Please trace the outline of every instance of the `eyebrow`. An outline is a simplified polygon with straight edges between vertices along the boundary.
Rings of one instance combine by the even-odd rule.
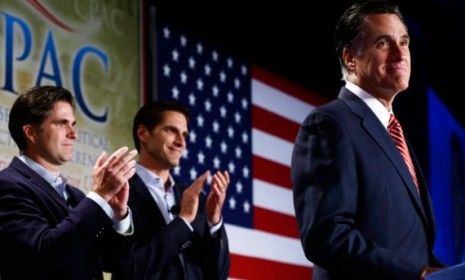
[[[376,39],[372,42],[376,43],[382,40],[390,40],[395,41],[393,37],[391,35],[387,34],[382,34],[375,38]],[[410,36],[407,34],[405,34],[401,36],[401,40],[409,40],[410,42]]]
[[[185,137],[186,136],[190,133],[189,132],[188,130],[184,131],[184,132],[177,127],[173,125],[167,125],[166,124],[165,129],[173,129],[173,130],[181,132],[181,135],[182,133]]]
[[[66,119],[58,119],[54,121],[51,122],[54,123],[58,124],[61,123],[69,123],[70,121]],[[76,120],[72,121],[71,124],[72,126],[76,125],[77,121],[76,123]]]
[[[376,37],[377,38],[373,41],[376,42],[377,42],[383,39],[392,39],[393,37],[387,34],[383,34]],[[401,36],[401,39],[406,39],[410,40],[410,36],[407,34],[405,34]]]

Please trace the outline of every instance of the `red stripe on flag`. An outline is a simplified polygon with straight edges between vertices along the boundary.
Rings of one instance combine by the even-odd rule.
[[[324,98],[309,90],[295,84],[281,77],[271,73],[255,65],[253,65],[251,69],[252,77],[266,84],[286,93],[287,94],[306,102],[315,106],[321,105],[329,101]]]
[[[253,214],[254,216],[254,228],[260,230],[293,238],[299,238],[298,228],[296,220],[294,216],[292,216],[272,211],[256,206],[255,205]]]
[[[290,279],[297,280],[301,279],[310,280],[312,279],[312,268],[277,262],[261,259],[239,255],[231,254],[231,268],[230,277],[244,279]]]
[[[253,177],[260,180],[264,181],[283,187],[290,189],[292,188],[290,177],[290,169],[288,166],[282,165],[276,162],[265,159],[254,154],[253,159]]]
[[[252,106],[252,121],[253,127],[286,140],[290,142],[294,142],[296,138],[300,125],[297,123],[286,119],[280,116],[262,108],[256,106]]]

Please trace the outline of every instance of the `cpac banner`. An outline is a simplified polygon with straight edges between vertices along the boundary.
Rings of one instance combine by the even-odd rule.
[[[77,139],[73,159],[63,170],[72,183],[86,191],[90,188],[90,171],[98,155],[104,150],[111,152],[118,147],[124,145],[132,146],[131,123],[139,104],[139,32],[138,1],[128,0],[71,0],[67,1],[53,0],[1,0],[0,5],[0,169],[4,169],[19,152],[8,131],[8,117],[11,106],[18,94],[30,87],[38,85],[52,85],[63,86],[72,92],[76,100]]]

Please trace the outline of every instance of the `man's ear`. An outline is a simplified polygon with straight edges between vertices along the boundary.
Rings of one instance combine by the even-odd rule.
[[[355,57],[352,53],[352,52],[349,48],[345,47],[342,52],[342,58],[345,66],[348,70],[352,72],[355,71],[356,61],[355,62]]]
[[[147,136],[150,132],[149,131],[144,125],[140,124],[137,128],[137,136],[140,142],[144,142],[145,143]]]
[[[24,124],[22,128],[24,135],[27,141],[32,143],[36,143],[37,137],[37,132],[35,128],[30,124]]]

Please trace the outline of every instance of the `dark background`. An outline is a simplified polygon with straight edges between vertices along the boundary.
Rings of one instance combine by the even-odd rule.
[[[149,1],[150,5],[155,5],[157,17],[180,26],[189,32],[223,48],[312,91],[331,99],[335,98],[342,83],[339,65],[334,51],[333,32],[337,21],[343,11],[355,1],[344,1],[326,0],[324,1],[280,1],[276,4],[271,1],[212,1],[197,3],[200,1]],[[458,0],[415,0],[413,1],[390,1],[398,4],[406,19],[412,39],[412,76],[410,89],[398,98],[405,101],[395,101],[402,112],[414,111],[424,104],[423,98],[426,87],[431,86],[460,122],[465,124],[465,112],[462,85],[465,78],[463,71],[465,59],[465,21],[464,10],[465,4]],[[412,123],[418,122],[418,117],[413,117]]]

